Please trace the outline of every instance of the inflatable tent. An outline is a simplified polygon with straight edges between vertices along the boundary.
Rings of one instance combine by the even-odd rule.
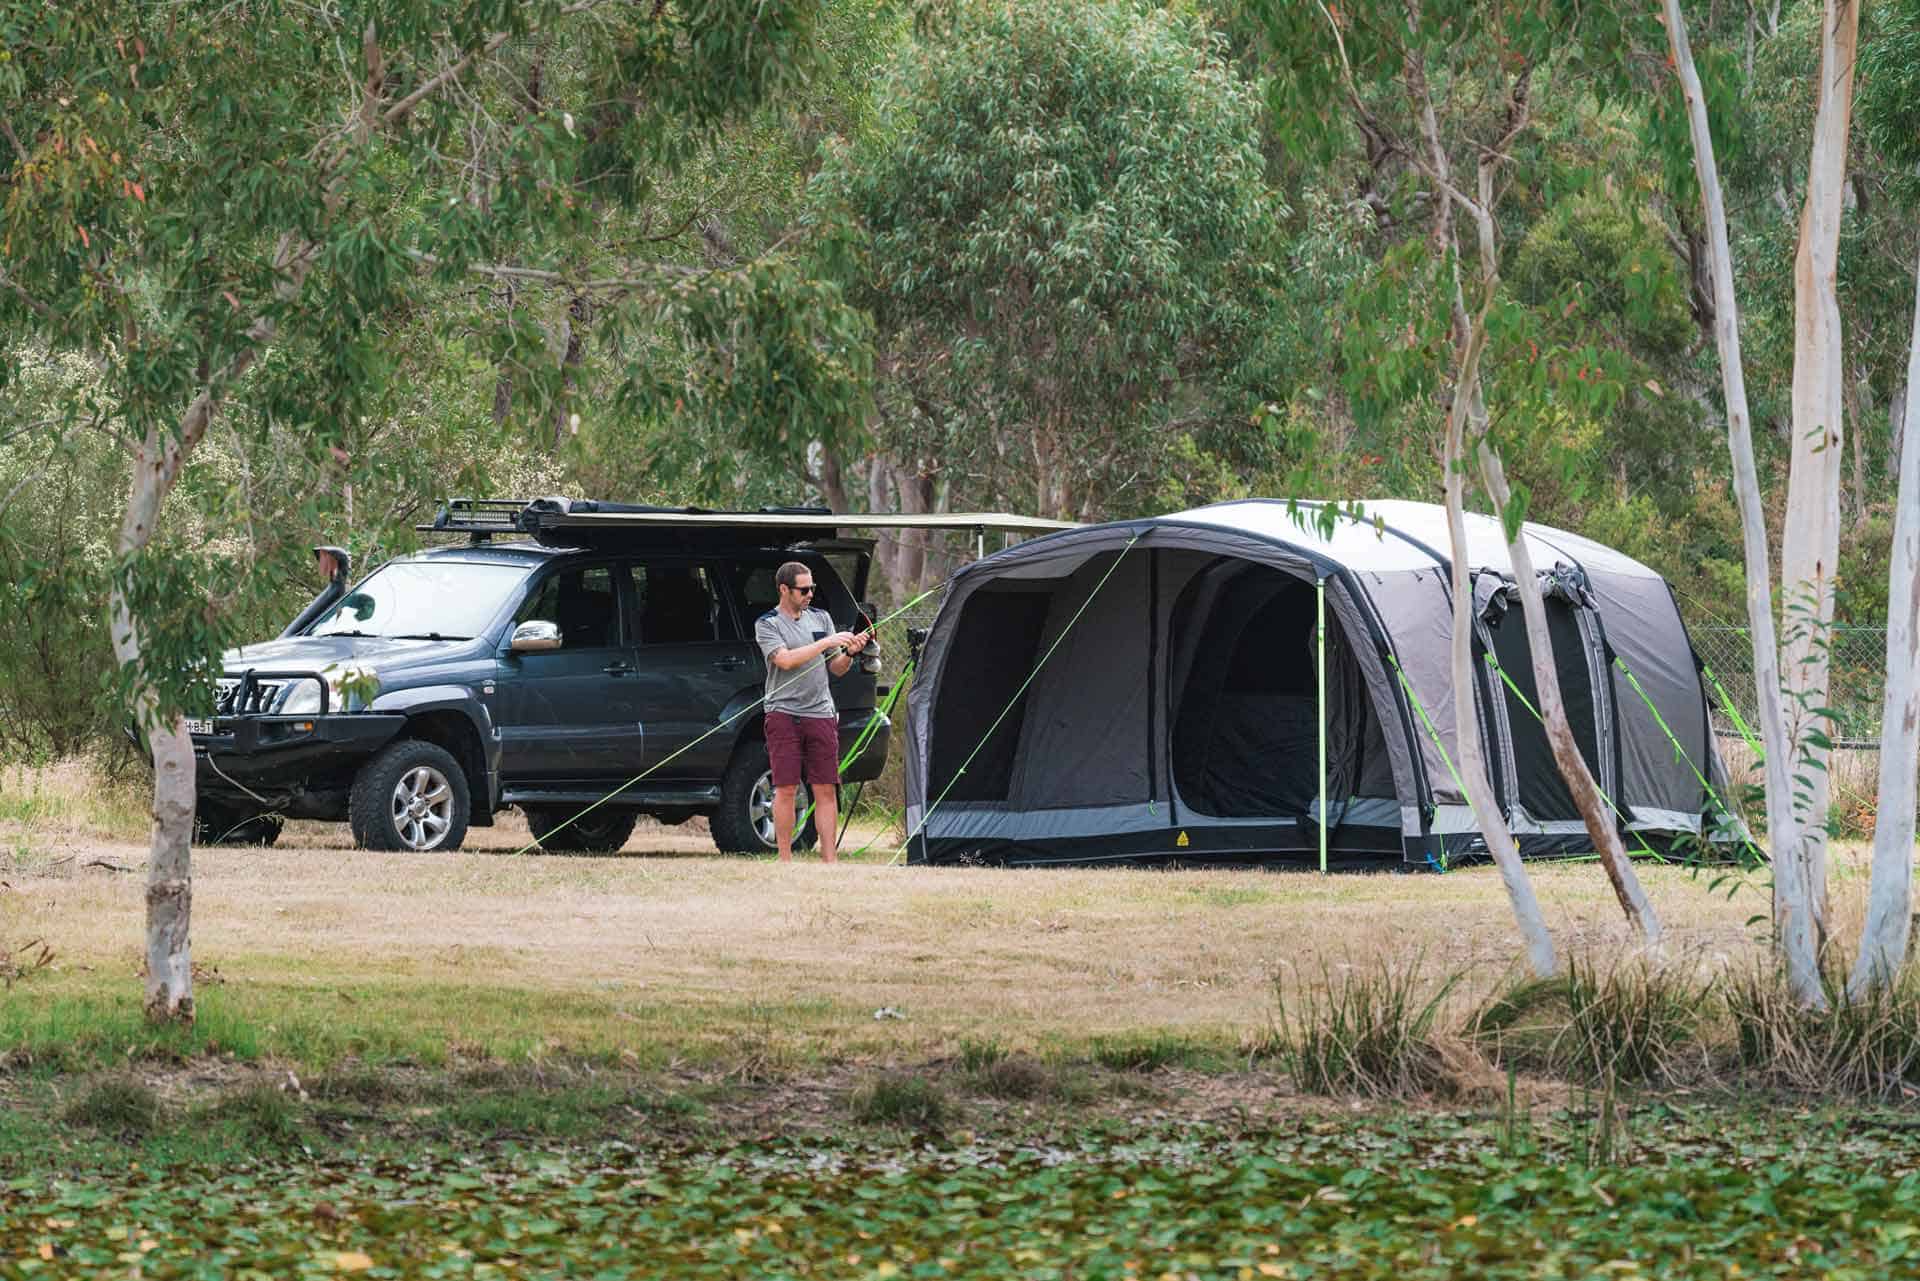
[[[969,565],[955,577],[923,645],[907,708],[907,820],[912,861],[1032,864],[1159,859],[1242,862],[1301,855],[1344,863],[1383,856],[1431,864],[1486,850],[1459,780],[1450,661],[1452,610],[1444,508],[1389,500],[1345,508],[1249,499],[1156,518],[1083,527],[1035,539]],[[1577,741],[1635,851],[1712,833],[1726,789],[1697,661],[1669,586],[1645,565],[1581,536],[1529,523],[1524,528],[1547,599],[1555,667]],[[1493,783],[1524,855],[1570,854],[1591,848],[1541,727],[1525,629],[1500,522],[1469,514],[1477,714]]]

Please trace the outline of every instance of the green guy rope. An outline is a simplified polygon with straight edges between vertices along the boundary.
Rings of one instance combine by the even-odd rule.
[[[1703,774],[1667,723],[1659,710],[1627,665],[1616,655],[1615,664],[1647,706],[1657,724],[1667,736],[1680,759],[1685,761],[1706,794],[1720,801],[1727,813],[1737,815],[1736,811]],[[1742,841],[1758,862],[1766,861],[1761,852],[1746,833],[1746,825],[1743,820],[1740,825],[1743,834]]]
[[[1544,726],[1544,717],[1519,688],[1490,651],[1485,656],[1485,660],[1532,716]],[[1629,821],[1627,816],[1595,779],[1595,790],[1623,825]],[[1632,832],[1642,849],[1650,858],[1660,862],[1669,861],[1650,847],[1642,833]]]
[[[1733,700],[1710,667],[1703,660],[1701,665],[1704,672],[1722,699],[1725,708],[1749,749],[1764,757],[1764,749],[1740,713]]]
[[[759,708],[766,698],[765,693],[701,734],[546,833],[549,836],[582,818],[729,725]],[[865,629],[872,633],[917,605],[923,600],[944,588],[944,583],[935,585]],[[514,852],[516,856],[525,854],[541,843],[537,836]],[[812,661],[825,663],[832,661],[823,653]]]
[[[889,715],[913,670],[914,664],[910,659],[897,676],[892,687],[839,763],[838,772],[843,774],[871,741],[880,725]],[[810,800],[794,822],[796,832],[804,826],[814,809],[814,803]]]

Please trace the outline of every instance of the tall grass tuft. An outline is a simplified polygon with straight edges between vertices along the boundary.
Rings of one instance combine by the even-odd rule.
[[[1800,1007],[1776,966],[1762,964],[1734,978],[1727,986],[1725,1004],[1735,1030],[1735,1051],[1740,1072],[1759,1084],[1825,1096],[1838,1094],[1887,1099],[1903,1098],[1920,1083],[1920,968],[1908,965],[1893,984],[1871,990],[1858,1000],[1848,1000],[1842,978],[1831,974],[1824,985],[1830,1008],[1822,1013]]]
[[[64,1110],[63,1118],[68,1124],[86,1127],[127,1140],[137,1140],[152,1134],[160,1124],[163,1109],[158,1095],[147,1085],[130,1077],[116,1075],[94,1082]]]
[[[1436,982],[1427,976],[1420,956],[1379,969],[1345,968],[1337,977],[1323,965],[1321,985],[1276,979],[1276,1042],[1279,1058],[1301,1090],[1313,1093],[1385,1098],[1424,1094],[1446,1086],[1451,1076],[1434,1038],[1434,1025],[1445,1000],[1460,979],[1457,973]]]
[[[953,1111],[952,1104],[939,1084],[926,1078],[906,1073],[885,1073],[869,1079],[853,1091],[849,1108],[856,1120],[867,1124],[890,1125],[912,1130],[937,1132],[943,1130]]]
[[[1674,1082],[1705,1066],[1707,1054],[1702,1042],[1703,1020],[1711,1005],[1711,983],[1703,989],[1683,970],[1627,962],[1604,968],[1572,957],[1565,974],[1549,979],[1524,979],[1501,991],[1475,1014],[1467,1029],[1468,1038],[1501,1066],[1547,1073],[1595,1087],[1620,1082]]]

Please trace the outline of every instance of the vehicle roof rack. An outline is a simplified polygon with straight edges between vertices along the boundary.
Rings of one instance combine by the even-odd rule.
[[[986,531],[1030,536],[1074,528],[1075,523],[994,512],[957,512],[914,514],[838,514],[823,506],[766,506],[749,512],[574,499],[555,496],[533,500],[451,498],[440,508],[432,524],[415,527],[422,532],[465,533],[476,543],[497,534],[526,535],[551,548],[622,546],[638,542],[694,546],[731,545],[788,546],[800,540],[832,540],[845,530],[928,529],[973,533],[979,554],[983,554]]]

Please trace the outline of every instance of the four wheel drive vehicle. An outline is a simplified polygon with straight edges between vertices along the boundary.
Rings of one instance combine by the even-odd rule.
[[[773,573],[787,559],[807,563],[836,626],[850,630],[875,616],[863,597],[872,543],[809,527],[802,543],[778,520],[801,513],[818,526],[822,508],[722,514],[559,499],[513,500],[451,500],[425,530],[467,534],[467,543],[396,558],[349,588],[347,555],[337,547],[315,549],[332,582],[279,638],[227,652],[214,717],[190,723],[197,757],[200,839],[270,844],[286,816],[350,822],[357,845],[382,850],[452,850],[505,806],[519,806],[545,848],[608,851],[622,847],[641,813],[672,824],[704,814],[722,851],[750,853],[773,850],[772,788],[759,708],[766,666],[752,638],[755,620],[777,602]],[[878,718],[843,782],[875,779],[884,766],[891,728],[875,708],[880,655],[871,648],[833,684],[843,755]],[[635,527],[603,519],[624,512],[667,516]]]

